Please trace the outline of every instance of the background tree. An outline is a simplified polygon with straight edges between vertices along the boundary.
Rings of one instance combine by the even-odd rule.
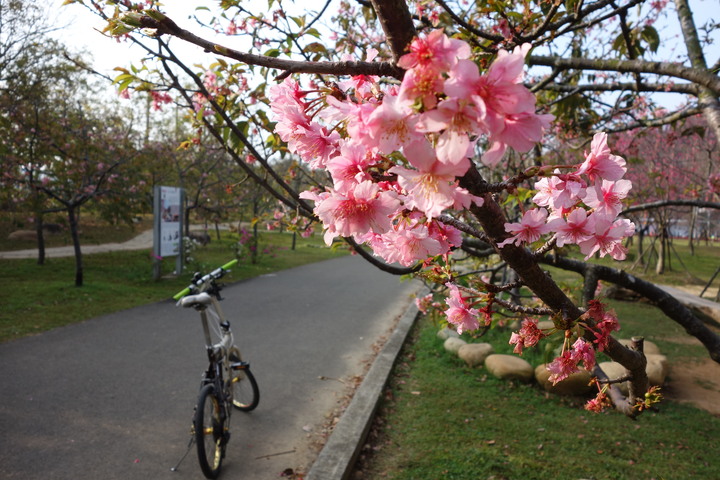
[[[494,62],[504,66],[527,50],[517,50],[513,57],[506,52],[527,43],[536,47],[529,64],[552,68],[530,86],[539,97],[538,111],[527,109],[534,104],[519,87],[514,67],[486,74],[486,81],[508,82],[507,103],[489,96],[484,105],[505,111],[505,127],[519,134],[526,127],[526,136],[475,133],[468,125],[450,127],[448,123],[421,126],[437,151],[468,132],[477,148],[474,161],[446,182],[476,199],[440,215],[426,211],[423,218],[408,212],[407,219],[452,235],[467,235],[462,244],[479,243],[493,250],[516,274],[517,281],[493,286],[479,279],[459,280],[445,256],[428,252],[426,277],[449,285],[450,322],[462,313],[470,321],[481,313],[466,302],[485,301],[485,315],[499,308],[516,314],[548,314],[568,337],[597,344],[593,334],[603,329],[602,350],[626,367],[632,384],[628,398],[613,397],[616,408],[635,416],[648,386],[641,343],[632,351],[606,335],[613,327],[594,303],[585,313],[539,267],[545,253],[553,248],[553,240],[534,251],[527,248],[536,237],[519,233],[537,227],[547,232],[541,208],[527,216],[534,176],[548,176],[554,166],[544,167],[547,148],[530,148],[540,139],[536,132],[549,121],[544,112],[553,111],[560,124],[546,144],[559,145],[571,138],[581,145],[595,128],[608,131],[663,124],[702,111],[711,130],[717,131],[718,78],[704,63],[701,43],[686,4],[677,1],[677,11],[689,52],[688,65],[643,60],[660,46],[660,36],[653,25],[661,9],[657,5],[635,0],[621,4],[602,0],[591,3],[477,3],[467,7],[457,2],[360,2],[358,7],[344,2],[331,23],[322,25],[332,33],[321,35],[320,24],[326,11],[292,13],[282,10],[252,13],[241,2],[223,2],[219,15],[199,18],[200,22],[228,35],[235,46],[250,38],[245,52],[204,39],[184,29],[158,11],[126,5],[128,12],[109,12],[109,31],[115,35],[129,34],[160,62],[155,70],[124,72],[118,79],[124,86],[154,84],[159,89],[173,89],[186,106],[196,112],[197,123],[220,143],[243,171],[289,209],[311,218],[324,213],[304,200],[313,197],[318,205],[340,188],[337,172],[315,185],[319,190],[300,196],[300,191],[308,186],[288,183],[277,170],[278,152],[289,151],[305,159],[305,165],[323,170],[344,136],[363,136],[363,131],[350,132],[354,124],[344,122],[350,110],[361,126],[371,129],[368,119],[354,111],[364,105],[374,113],[393,109],[398,87],[430,92],[401,117],[410,121],[420,114],[437,111],[438,102],[463,95],[436,96],[449,69],[459,92],[464,72],[472,78],[470,63],[462,73],[456,62],[468,55],[485,70]],[[391,145],[380,148],[369,169],[360,171],[367,180],[359,194],[368,202],[379,201],[378,189],[391,188],[419,156],[401,154]],[[720,338],[660,290],[643,284],[642,294],[673,307],[664,310],[704,342],[712,357],[720,362]],[[171,49],[167,37],[176,37],[214,53],[217,58],[209,69],[201,72],[184,64]],[[644,94],[666,90],[691,96],[690,106],[669,113],[651,109]],[[501,293],[522,286],[532,290],[545,307],[517,306],[501,300]],[[438,52],[437,48],[446,48],[456,54],[437,77],[422,77],[420,66]],[[352,246],[369,238],[357,235],[348,224],[324,219],[327,239],[340,233]],[[276,82],[302,72],[312,79],[302,90],[291,82],[271,94],[266,88],[276,73]],[[422,264],[406,269],[382,263],[358,247],[357,252],[385,270],[398,274],[419,270]],[[598,32],[611,21],[620,25],[620,35],[609,40]],[[596,136],[586,162],[606,151],[603,137]],[[494,168],[508,144],[520,153],[507,156],[500,168]],[[439,27],[456,39],[447,46],[442,37],[430,32]],[[395,134],[394,129],[368,131],[370,137]],[[265,172],[260,176],[246,160],[249,154]],[[416,191],[399,183],[398,194],[412,196]],[[596,271],[595,275],[624,282],[612,272]],[[274,108],[278,125],[270,122],[265,111]],[[404,224],[402,215],[389,228],[394,231]],[[665,76],[684,80],[682,84],[667,83]],[[153,31],[152,38],[144,37],[140,27]],[[257,125],[258,135],[251,135],[250,125]],[[411,44],[419,32],[424,40]],[[504,207],[518,206],[520,214]],[[623,257],[621,248],[612,256]]]

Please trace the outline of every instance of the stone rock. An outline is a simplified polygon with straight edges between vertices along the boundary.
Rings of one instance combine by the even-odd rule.
[[[550,320],[540,320],[537,325],[540,330],[549,330],[553,328],[554,328],[554,323]]]
[[[451,337],[455,337],[458,338],[459,334],[454,330],[446,327],[437,332],[437,337],[443,340],[445,340]]]
[[[546,364],[542,364],[535,368],[534,374],[538,383],[544,390],[554,394],[563,395],[585,395],[590,391],[591,387],[589,384],[592,377],[590,373],[583,369],[572,374],[564,380],[554,385],[549,380],[550,373],[547,369]]]
[[[32,230],[18,230],[10,233],[8,236],[8,240],[15,241],[37,241],[37,235],[36,231]]]
[[[191,240],[203,246],[205,246],[211,242],[211,238],[208,233],[204,232],[192,231],[187,235]]]
[[[492,345],[485,343],[471,343],[462,346],[459,348],[458,353],[459,358],[466,362],[467,366],[473,367],[481,365],[485,362],[486,358],[494,352]]]
[[[647,362],[646,371],[648,375],[649,382],[651,386],[657,385],[662,386],[665,382],[669,369],[667,357],[663,355],[653,354],[646,354]]]
[[[534,372],[532,367],[528,362],[523,359],[513,355],[497,354],[491,354],[485,360],[485,366],[492,375],[500,379],[517,380],[524,382],[528,382],[532,381]]]
[[[646,355],[652,354],[653,355],[660,354],[660,351],[656,344],[646,339],[643,343],[643,350]],[[619,339],[618,342],[627,347],[629,347],[633,342],[629,339]]]
[[[646,354],[647,362],[646,371],[650,385],[663,385],[667,377],[669,369],[667,359],[664,355],[654,354]],[[626,375],[624,367],[616,362],[603,362],[599,364],[610,380],[614,380],[622,377]],[[628,382],[623,382],[617,385],[623,394],[628,394]]]
[[[462,346],[468,343],[457,337],[450,337],[445,340],[444,345],[445,350],[451,353],[457,354],[457,353]]]
[[[625,376],[626,374],[625,368],[620,364],[616,362],[610,361],[602,362],[598,364],[600,368],[604,371],[607,376],[609,380],[616,380]],[[628,394],[628,387],[627,382],[623,382],[618,384],[611,385],[620,389],[623,394]]]

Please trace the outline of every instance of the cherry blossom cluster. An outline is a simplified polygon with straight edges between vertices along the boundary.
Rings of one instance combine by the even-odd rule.
[[[510,52],[499,50],[497,57],[484,74],[472,60],[470,46],[437,30],[414,40],[398,65],[406,70],[400,85],[381,83],[375,77],[360,75],[326,89],[304,88],[290,77],[269,89],[270,106],[277,122],[275,132],[310,168],[327,170],[333,186],[302,192],[301,197],[315,202],[314,212],[323,223],[326,243],[331,244],[335,237],[353,237],[357,243],[366,243],[385,261],[409,266],[421,261],[430,264],[433,258],[444,258],[463,241],[459,229],[443,221],[445,213],[483,205],[484,199],[459,186],[458,178],[466,174],[480,142],[488,146],[479,159],[487,168],[497,167],[508,148],[527,153],[538,143],[553,117],[535,113],[535,96],[522,84],[524,60],[531,47],[523,45]],[[534,206],[524,211],[519,221],[504,224],[508,237],[496,246],[529,245],[548,235],[559,246],[575,243],[587,257],[597,254],[624,260],[626,253],[621,241],[635,232],[633,223],[617,217],[632,183],[622,178],[626,174],[625,160],[611,153],[604,132],[596,134],[582,164],[538,168]],[[548,366],[552,382],[559,382],[578,369],[581,361],[588,370],[593,369],[595,349],[602,350],[617,322],[597,306],[590,313],[596,340],[592,342],[580,337],[572,343],[573,331],[567,330],[562,354]],[[445,317],[460,332],[477,329],[492,322],[492,305],[502,303],[491,291],[481,292],[458,285],[448,273]],[[510,340],[518,354],[550,333],[539,330],[536,319],[527,318]],[[443,308],[426,296],[418,305],[422,308]],[[369,51],[367,60],[372,62],[377,52]]]
[[[317,90],[302,90],[296,81],[289,79],[269,90],[271,108],[278,122],[275,130],[282,140],[311,167],[328,170],[334,185],[324,191],[305,191],[301,197],[315,201],[315,212],[324,225],[328,245],[336,236],[353,237],[359,243],[366,243],[387,262],[398,262],[407,266],[447,253],[461,243],[460,231],[438,220],[444,211],[468,209],[472,204],[482,205],[483,200],[460,187],[457,179],[467,172],[478,141],[484,138],[490,146],[481,158],[486,166],[496,166],[509,146],[518,151],[529,151],[541,138],[543,129],[549,125],[552,116],[535,114],[535,96],[522,84],[524,60],[529,46],[519,47],[512,53],[500,51],[496,60],[483,75],[470,57],[471,50],[466,42],[449,38],[439,29],[412,42],[409,52],[397,64],[407,70],[400,85],[383,85],[370,76],[355,76],[327,95],[311,97]]]
[[[609,151],[606,133],[598,133],[593,138],[590,151],[585,153],[585,161],[576,166],[564,167],[569,173],[562,173],[557,167],[552,174],[537,181],[534,186],[538,192],[532,199],[537,207],[524,212],[519,222],[505,224],[506,230],[514,235],[497,245],[502,247],[508,244],[534,243],[544,235],[555,232],[555,243],[560,247],[569,244],[578,244],[586,259],[597,253],[602,257],[608,255],[617,260],[626,259],[627,249],[621,244],[624,239],[634,234],[635,225],[627,219],[616,219],[622,208],[622,200],[626,197],[632,186],[630,181],[622,178],[626,172],[625,160]]]

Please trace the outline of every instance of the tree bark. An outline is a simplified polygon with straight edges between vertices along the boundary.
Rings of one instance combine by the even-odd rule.
[[[687,0],[674,0],[677,13],[691,65],[695,69],[704,73],[708,73],[707,65],[697,33],[692,14]],[[698,97],[698,104],[703,110],[704,117],[715,134],[716,138],[720,140],[720,101],[717,100],[720,93],[716,88],[700,83],[700,89]]]
[[[583,313],[565,294],[546,272],[542,270],[535,255],[526,248],[509,244],[495,250],[507,264],[516,272],[523,283],[552,310],[559,315],[554,320],[558,329],[570,329]],[[507,238],[508,234],[505,229],[506,218],[500,206],[494,199],[492,194],[488,193],[487,184],[475,167],[471,166],[467,173],[460,179],[460,186],[467,189],[471,194],[482,197],[484,201],[482,206],[472,205],[470,210],[495,246]],[[637,414],[631,407],[645,394],[649,386],[646,370],[646,360],[643,354],[624,347],[611,336],[605,352],[608,356],[625,367],[630,375],[628,402],[615,406],[626,415],[633,416]],[[593,333],[588,329],[585,334],[585,339],[591,342],[595,339]]]
[[[654,62],[639,60],[616,60],[592,59],[577,57],[567,58],[530,55],[529,60],[530,65],[547,66],[563,69],[574,69],[606,71],[628,73],[645,73],[659,75],[666,75],[687,80],[708,89],[716,94],[720,94],[720,78],[710,73],[705,69],[701,70],[693,67],[679,64],[663,62]]]
[[[75,274],[75,287],[83,287],[83,263],[78,228],[77,207],[73,206],[68,206],[67,211],[70,231],[73,242],[76,269]]]
[[[373,6],[392,52],[395,65],[403,54],[407,53],[406,50],[416,34],[415,28],[405,0],[372,0]]]
[[[621,270],[605,266],[591,265],[600,280],[610,282],[633,291],[653,302],[670,318],[682,326],[688,334],[700,340],[707,350],[714,361],[720,363],[720,337],[710,329],[686,307],[669,294],[657,286]],[[584,275],[586,270],[591,267],[587,263],[563,257],[546,255],[540,258],[543,263]]]

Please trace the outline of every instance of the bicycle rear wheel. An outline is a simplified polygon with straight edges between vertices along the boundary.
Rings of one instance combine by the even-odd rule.
[[[232,365],[242,364],[240,352],[238,348],[234,346],[230,350],[229,355],[229,359],[231,366],[232,389],[233,395],[233,406],[242,411],[250,411],[256,408],[259,402],[259,389],[255,378],[247,364],[232,368]]]
[[[221,406],[216,394],[214,384],[207,384],[201,389],[194,417],[193,424],[199,463],[203,474],[210,479],[216,479],[219,475],[227,441],[227,434],[225,430],[225,422],[221,410]]]

